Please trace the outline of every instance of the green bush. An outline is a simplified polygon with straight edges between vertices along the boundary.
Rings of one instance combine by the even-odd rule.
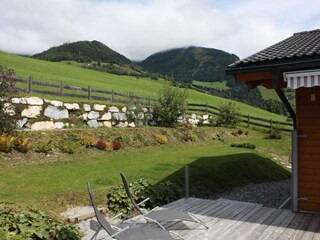
[[[224,105],[222,104],[220,104],[219,109],[219,114],[220,114],[217,118],[216,126],[234,127],[240,123],[240,112],[238,107],[236,107],[235,103],[229,102],[228,103]]]
[[[78,151],[79,147],[79,144],[80,143],[69,140],[64,139],[60,141],[59,146],[60,150],[64,153],[72,154]]]
[[[130,189],[133,196],[136,202],[138,203],[149,197],[151,200],[146,202],[140,207],[150,209],[157,206],[161,206],[178,199],[181,197],[181,192],[179,187],[175,184],[169,181],[162,182],[154,186],[150,185],[148,181],[142,178],[137,181],[130,184]],[[107,195],[107,203],[108,209],[115,213],[123,212],[122,217],[126,218],[127,217],[132,216],[133,207],[131,203],[124,190],[123,186],[121,186],[112,188],[110,192]]]
[[[232,142],[231,147],[246,148],[250,149],[254,149],[257,147],[253,144],[247,143],[243,143],[237,144],[233,143]]]
[[[41,153],[48,154],[53,151],[53,147],[52,140],[49,140],[48,142],[42,145],[38,146],[37,147],[35,150],[36,152]]]
[[[0,203],[0,239],[14,240],[27,239],[41,239],[64,240],[80,240],[82,236],[81,232],[77,227],[69,225],[64,225],[57,220],[45,213],[34,209],[29,208],[28,210],[24,209],[20,210],[15,210],[11,209],[8,205]]]
[[[281,139],[282,137],[281,128],[279,126],[275,125],[273,125],[270,130],[268,138],[269,137],[271,139]]]
[[[153,107],[153,119],[157,124],[158,126],[169,127],[175,127],[178,123],[178,117],[184,115],[187,108],[186,100],[187,96],[186,90],[182,90],[174,87],[170,84],[166,83],[163,87],[158,93],[157,101]]]
[[[16,86],[15,88],[15,84],[14,79],[16,78],[15,73],[12,69],[8,69],[7,67],[0,65],[0,94],[1,98],[0,105],[0,134],[7,133],[11,133],[17,126],[15,120],[16,122],[16,116],[18,115],[13,114],[11,114],[15,112],[15,106],[10,104],[10,97],[18,92]]]

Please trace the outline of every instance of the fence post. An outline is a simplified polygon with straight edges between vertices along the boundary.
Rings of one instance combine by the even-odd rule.
[[[88,89],[88,100],[92,99],[91,98],[91,86],[89,84]]]
[[[63,81],[61,81],[60,84],[60,96],[63,96]]]
[[[31,93],[32,91],[32,81],[31,77],[29,77],[28,82],[28,93]]]
[[[111,102],[114,102],[114,90],[112,88],[112,93]]]
[[[247,124],[247,128],[251,127],[250,126],[250,114],[248,115]]]
[[[188,165],[185,165],[185,198],[188,199],[189,195],[189,170]]]

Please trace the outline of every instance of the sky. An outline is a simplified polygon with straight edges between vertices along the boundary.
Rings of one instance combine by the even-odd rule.
[[[132,60],[142,60],[156,52],[179,47],[197,46],[220,49],[235,54],[241,58],[249,56],[290,36],[295,32],[308,31],[320,28],[320,0],[270,0],[266,1],[256,0],[1,0],[0,29],[0,50],[11,53],[29,55],[35,54],[64,43],[85,40],[97,40]]]

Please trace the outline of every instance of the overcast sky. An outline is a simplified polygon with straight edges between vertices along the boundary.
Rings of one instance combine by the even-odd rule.
[[[0,50],[11,53],[28,54],[35,54],[64,43],[82,40],[98,40],[132,60],[142,60],[156,52],[172,48],[190,46],[200,46],[221,49],[227,52],[237,54],[241,59],[292,35],[296,32],[311,30],[320,28],[320,0],[172,0],[1,0],[0,29]]]

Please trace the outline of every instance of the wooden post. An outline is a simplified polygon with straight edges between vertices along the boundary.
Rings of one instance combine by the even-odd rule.
[[[247,124],[247,128],[251,127],[250,126],[250,114],[248,115]]]
[[[188,199],[189,195],[189,170],[188,165],[185,165],[185,198]]]
[[[63,81],[61,81],[60,84],[60,96],[63,96]]]
[[[88,89],[88,100],[92,99],[91,98],[91,86],[89,84]]]
[[[112,93],[111,102],[114,102],[114,90],[112,90]]]
[[[29,77],[28,82],[28,93],[31,93],[32,91],[32,81],[31,77]]]

